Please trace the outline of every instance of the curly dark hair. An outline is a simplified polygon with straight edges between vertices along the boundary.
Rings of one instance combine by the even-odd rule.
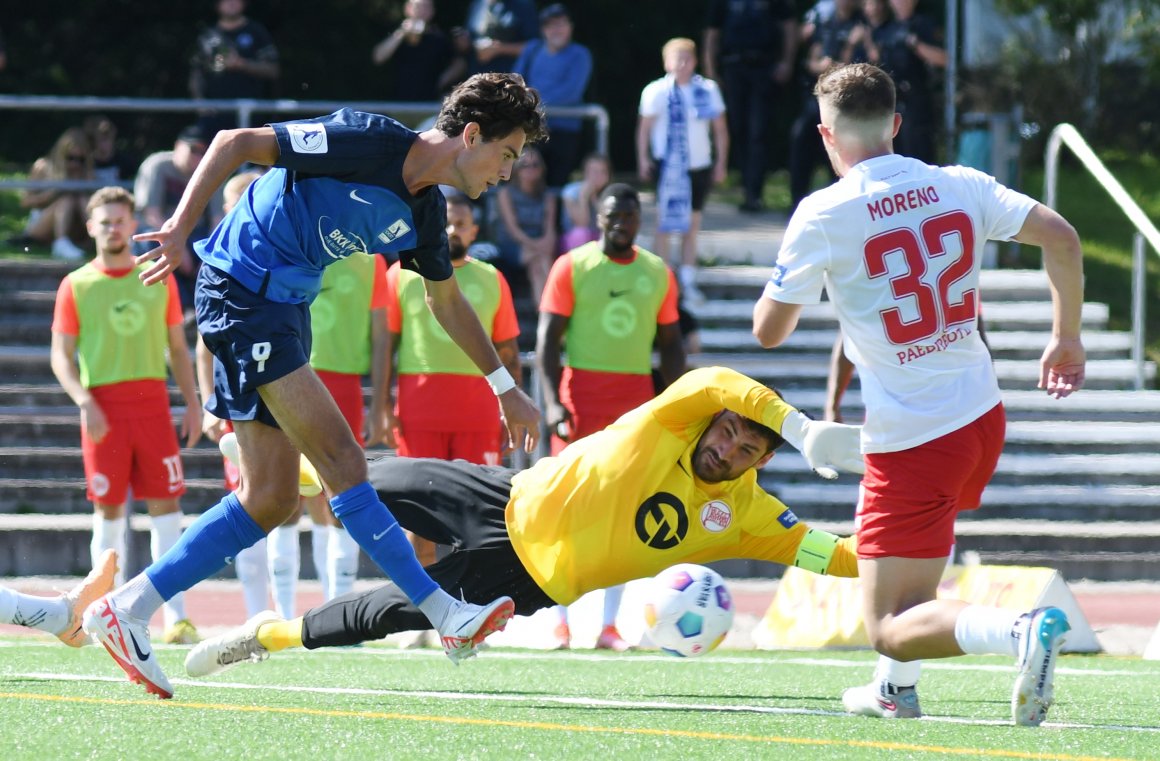
[[[487,142],[505,137],[515,130],[523,128],[528,144],[542,142],[548,139],[544,113],[538,92],[526,84],[522,76],[512,73],[480,73],[469,78],[459,85],[445,98],[434,128],[448,136],[459,136],[468,123],[474,122],[480,125],[482,137]]]

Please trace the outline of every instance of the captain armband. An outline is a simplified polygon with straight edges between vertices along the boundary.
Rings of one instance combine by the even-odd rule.
[[[838,536],[816,528],[810,528],[803,538],[799,546],[793,565],[818,574],[826,574],[829,565],[839,540]]]

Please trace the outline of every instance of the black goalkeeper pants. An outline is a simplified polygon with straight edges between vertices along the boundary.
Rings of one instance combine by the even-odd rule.
[[[507,468],[433,459],[386,457],[368,462],[369,480],[402,527],[421,537],[453,548],[449,554],[426,570],[447,593],[481,605],[505,595],[514,599],[517,614],[525,615],[556,604],[529,575],[513,549],[505,524],[505,509],[511,493],[511,479],[515,472]],[[303,644],[307,648],[350,645],[381,638],[396,632],[431,629],[430,621],[393,582],[372,591],[346,594],[305,613],[303,627]]]

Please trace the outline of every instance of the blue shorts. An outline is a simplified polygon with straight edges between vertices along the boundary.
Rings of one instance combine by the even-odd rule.
[[[208,265],[202,265],[196,282],[195,303],[198,329],[207,347],[214,356],[214,394],[206,403],[206,409],[220,418],[237,421],[258,421],[274,427],[279,427],[272,414],[261,399],[257,389],[287,375],[308,363],[312,338],[309,305],[305,303],[290,304],[274,302],[254,293],[226,274]]]

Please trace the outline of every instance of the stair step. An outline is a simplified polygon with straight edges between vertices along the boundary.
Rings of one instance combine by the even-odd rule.
[[[698,367],[717,366],[728,366],[755,379],[779,388],[815,387],[824,386],[828,374],[829,362],[814,356],[774,351],[759,355],[730,354],[717,352],[703,352],[689,356],[689,365]],[[1095,360],[1087,362],[1085,388],[1130,390],[1134,384],[1136,365],[1130,360]],[[996,359],[993,365],[1002,389],[1033,390],[1039,381],[1039,367],[1036,361]],[[1150,384],[1154,382],[1156,371],[1155,362],[1145,362],[1145,379]]]
[[[998,331],[986,335],[992,356],[1002,359],[1021,359],[1038,360],[1050,338],[1050,331]],[[718,353],[762,353],[749,327],[741,328],[714,327],[701,329],[699,335],[702,352]],[[1084,332],[1083,340],[1088,360],[1107,359],[1127,359],[1132,347],[1132,335],[1119,331],[1093,331]],[[836,330],[832,329],[796,330],[773,352],[816,353],[824,354],[827,360],[835,342]]]
[[[989,332],[1004,330],[1030,330],[1047,331],[1051,329],[1052,307],[1051,302],[1021,301],[1017,302],[987,302],[983,308],[984,325]],[[740,299],[735,296],[729,300],[711,300],[690,309],[704,327],[751,327],[754,299]],[[831,301],[803,307],[797,330],[826,328],[837,330],[837,319]],[[1109,314],[1109,305],[1098,303],[1084,303],[1081,312],[1082,328],[1086,330],[1106,330]]]

